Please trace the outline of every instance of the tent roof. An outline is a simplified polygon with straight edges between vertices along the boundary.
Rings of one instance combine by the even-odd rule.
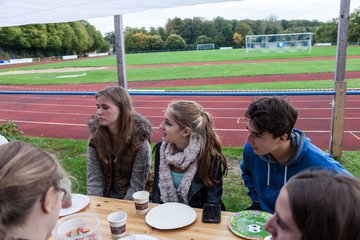
[[[93,18],[110,16],[158,8],[168,8],[206,3],[225,2],[230,0],[144,0],[63,0],[9,0],[0,0],[0,27],[30,24],[47,23],[67,22]]]

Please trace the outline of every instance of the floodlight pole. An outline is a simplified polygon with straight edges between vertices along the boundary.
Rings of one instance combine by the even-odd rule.
[[[329,147],[330,153],[335,157],[342,157],[342,151],[344,128],[344,118],[346,92],[345,70],[346,64],[346,51],[348,43],[349,16],[350,6],[350,0],[341,0],[341,5],[340,9],[338,30],[337,47],[336,64],[336,68],[334,80],[335,94],[333,100],[331,126],[330,146]]]
[[[125,46],[124,41],[123,26],[122,15],[114,15],[114,19],[115,37],[115,41],[116,55],[117,63],[118,81],[119,85],[127,89],[126,69],[125,54]]]

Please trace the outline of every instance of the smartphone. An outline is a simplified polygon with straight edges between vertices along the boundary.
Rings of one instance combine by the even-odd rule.
[[[202,215],[202,222],[207,223],[220,223],[221,221],[221,208],[220,204],[205,204],[203,208]]]

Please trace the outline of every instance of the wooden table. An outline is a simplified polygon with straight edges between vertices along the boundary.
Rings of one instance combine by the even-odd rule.
[[[175,239],[188,240],[229,240],[233,239],[236,240],[243,239],[232,233],[228,228],[229,218],[235,213],[222,211],[221,218],[221,223],[216,224],[210,223],[202,223],[201,219],[202,217],[202,209],[198,209],[194,208],[197,214],[197,217],[194,223],[188,226],[179,229],[171,230],[158,230],[148,225],[145,220],[145,216],[136,215],[135,207],[133,201],[130,201],[100,197],[90,196],[90,204],[82,211],[84,212],[95,213],[100,219],[100,230],[103,240],[108,240],[112,239],[107,217],[111,212],[120,210],[124,211],[128,214],[127,225],[127,234],[133,233],[140,234],[147,234],[158,238],[161,240],[171,240]],[[150,209],[158,205],[150,203]]]

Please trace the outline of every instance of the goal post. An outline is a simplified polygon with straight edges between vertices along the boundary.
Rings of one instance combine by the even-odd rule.
[[[196,44],[197,51],[198,50],[211,50],[215,49],[215,44],[213,43],[208,43],[204,44]]]
[[[254,50],[258,50],[266,52],[284,52],[299,51],[303,51],[307,50],[309,54],[311,54],[313,33],[309,32],[304,33],[300,33],[278,34],[256,35],[247,35],[245,39],[246,49],[246,55],[250,51]]]

